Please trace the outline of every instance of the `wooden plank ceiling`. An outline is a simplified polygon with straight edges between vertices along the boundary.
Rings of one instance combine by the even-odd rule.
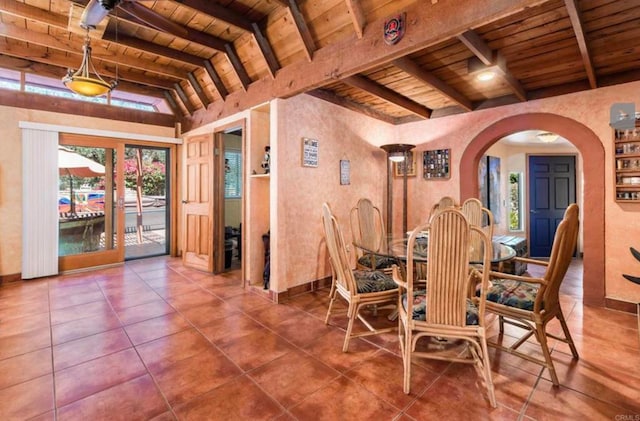
[[[480,2],[473,0],[177,0],[121,0],[102,22],[100,30],[91,31],[94,66],[105,79],[119,78],[118,90],[165,98],[174,110],[175,120],[188,129],[275,97],[285,97],[304,92],[394,124],[541,98],[640,79],[640,2],[636,0],[495,0]],[[78,18],[88,0],[0,0],[0,67],[60,78],[80,64],[84,34]],[[384,20],[405,12],[407,35],[392,47],[383,43]],[[489,68],[496,75],[491,81],[479,81],[476,74]]]

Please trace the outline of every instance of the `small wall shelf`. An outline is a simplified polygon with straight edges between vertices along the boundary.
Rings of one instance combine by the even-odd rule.
[[[618,129],[614,130],[614,145],[615,149],[614,158],[615,184],[615,201],[621,203],[640,203],[640,132],[639,123],[637,120],[634,129]]]

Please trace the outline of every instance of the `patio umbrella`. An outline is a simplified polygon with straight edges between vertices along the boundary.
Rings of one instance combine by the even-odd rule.
[[[79,154],[65,147],[59,146],[58,149],[58,165],[60,175],[65,175],[69,176],[70,182],[70,209],[71,213],[75,213],[75,205],[73,189],[73,177],[97,177],[105,174],[105,167],[101,164]]]

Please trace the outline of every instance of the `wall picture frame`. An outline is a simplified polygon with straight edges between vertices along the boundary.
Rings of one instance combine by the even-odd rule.
[[[423,177],[428,180],[439,179],[450,179],[450,163],[451,149],[437,149],[435,150],[427,150],[423,152]]]
[[[319,143],[317,139],[313,139],[304,137],[302,139],[302,167],[318,167],[319,155]]]
[[[410,177],[416,176],[417,172],[417,153],[414,153],[414,151],[408,151],[407,154],[409,165],[407,168],[407,176]],[[394,162],[394,177],[402,177],[406,161],[399,162]]]
[[[340,159],[340,185],[349,185],[350,183],[350,161],[346,159],[342,159],[341,161]]]

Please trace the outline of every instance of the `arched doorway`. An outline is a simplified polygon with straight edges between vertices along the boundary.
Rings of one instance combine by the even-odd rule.
[[[584,184],[583,189],[583,202],[590,204],[582,209],[583,250],[584,254],[583,268],[583,300],[586,305],[603,306],[605,295],[605,247],[604,224],[604,200],[605,190],[604,165],[605,155],[603,146],[600,140],[592,130],[577,121],[558,115],[543,113],[531,113],[511,116],[492,124],[476,136],[470,143],[464,152],[460,164],[460,200],[478,196],[477,174],[479,161],[485,151],[500,138],[518,131],[538,129],[556,133],[572,142],[582,155]]]

